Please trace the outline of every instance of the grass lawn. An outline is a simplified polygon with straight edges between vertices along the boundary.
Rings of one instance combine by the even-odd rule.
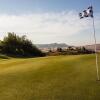
[[[96,81],[96,73],[95,60],[95,56],[93,55],[76,55],[74,56],[61,56],[49,57],[39,58],[19,59],[15,58],[3,59],[1,57],[0,62],[0,100],[100,100],[100,81]],[[100,66],[100,54],[99,56],[99,68]]]

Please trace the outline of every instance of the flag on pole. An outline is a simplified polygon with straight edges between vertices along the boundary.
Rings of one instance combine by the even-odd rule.
[[[94,19],[93,12],[93,8],[94,7],[90,6],[88,8],[81,13],[79,13],[80,20],[81,19],[87,17],[91,17],[93,20],[93,26],[94,36],[95,48],[93,49],[95,49],[96,63],[97,76],[97,80],[100,81],[98,67],[98,57],[97,52],[96,48],[97,50],[96,43],[96,39],[95,30]]]
[[[89,17],[93,18],[93,8],[94,7],[90,6],[88,8],[81,13],[79,13],[80,20],[81,19],[85,17]]]

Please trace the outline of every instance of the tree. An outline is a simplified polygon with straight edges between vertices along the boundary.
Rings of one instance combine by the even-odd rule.
[[[62,52],[63,51],[61,47],[60,49],[58,46],[57,50],[58,52]]]
[[[6,38],[5,36],[2,42],[2,46],[1,44],[2,48],[2,53],[7,54],[15,55],[22,56],[44,56],[44,55],[31,41],[27,39],[25,35],[20,37],[14,33],[8,33],[8,35]]]

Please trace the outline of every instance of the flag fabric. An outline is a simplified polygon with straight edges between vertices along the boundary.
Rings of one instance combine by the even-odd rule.
[[[93,8],[94,7],[90,6],[88,8],[81,13],[79,13],[80,20],[81,19],[85,17],[89,17],[93,18]]]

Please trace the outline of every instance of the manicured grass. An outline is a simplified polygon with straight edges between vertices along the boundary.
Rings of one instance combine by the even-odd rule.
[[[61,56],[49,57],[39,58],[19,59],[12,58],[8,59],[0,59],[0,100],[100,100],[100,82],[98,81],[96,81],[96,75],[95,60],[95,56],[93,55],[78,55],[76,56]],[[99,67],[100,65],[100,55],[99,57]]]

